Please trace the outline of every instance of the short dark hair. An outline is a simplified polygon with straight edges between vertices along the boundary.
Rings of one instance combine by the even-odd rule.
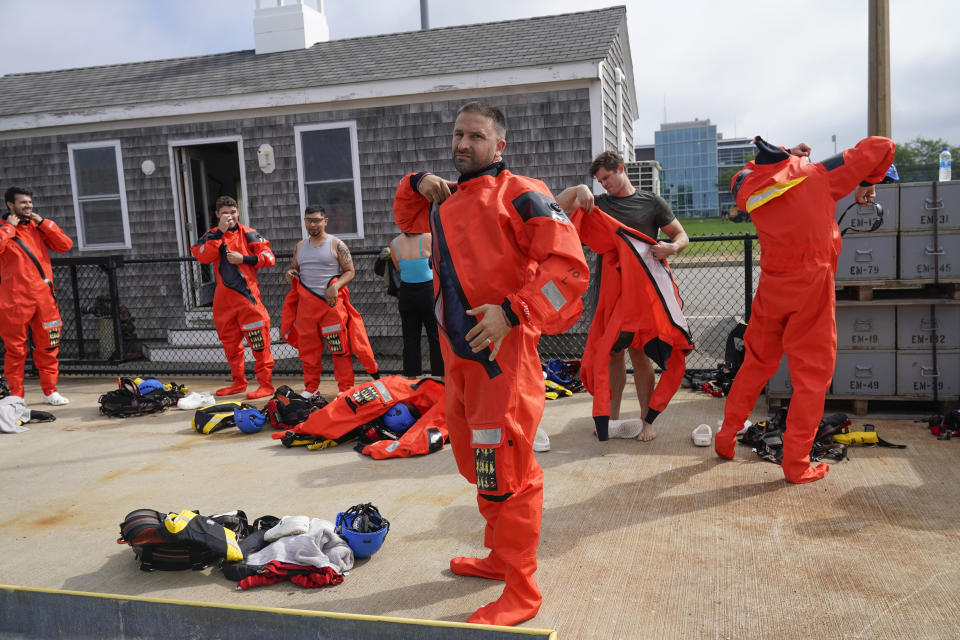
[[[237,201],[231,196],[225,195],[218,197],[215,203],[215,210],[218,211],[222,208],[227,207],[238,207]]]
[[[5,191],[5,202],[14,203],[16,195],[24,195],[32,199],[33,195],[32,190],[22,187],[16,186],[12,186]]]
[[[502,111],[497,107],[488,103],[479,101],[471,101],[461,106],[457,112],[458,116],[463,113],[475,113],[489,118],[493,121],[495,130],[501,138],[505,138],[507,128],[505,117]]]
[[[317,213],[322,213],[326,218],[326,213],[324,207],[317,205],[308,205],[305,210],[304,214],[305,216],[310,214]]]
[[[597,156],[593,161],[590,167],[589,172],[590,177],[594,178],[599,170],[603,168],[609,171],[616,171],[623,162],[622,156],[618,153],[614,151],[604,151]]]

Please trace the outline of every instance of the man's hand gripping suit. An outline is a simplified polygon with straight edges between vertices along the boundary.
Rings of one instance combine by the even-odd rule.
[[[275,257],[270,249],[269,242],[253,228],[237,225],[236,229],[223,232],[215,227],[206,232],[190,250],[201,264],[213,264],[217,282],[213,302],[213,316],[218,336],[223,346],[237,394],[246,388],[243,339],[246,338],[255,358],[255,373],[261,387],[272,387],[272,373],[274,361],[270,347],[270,316],[261,301],[256,272],[260,268],[272,267],[275,263]],[[237,265],[231,264],[226,257],[227,251],[236,251],[244,256],[243,262]]]
[[[682,382],[686,356],[694,347],[682,308],[683,304],[666,260],[656,260],[649,249],[658,243],[642,233],[625,226],[595,207],[592,212],[586,213],[580,208],[570,217],[579,232],[581,241],[602,257],[603,264],[598,302],[590,328],[581,365],[581,376],[586,388],[594,396],[593,413],[599,433],[605,432],[610,410],[609,364],[611,354],[630,347],[640,349],[660,366],[662,373],[650,399],[645,421],[649,424],[665,409]]]
[[[786,480],[797,484],[821,479],[829,470],[825,463],[811,468],[809,454],[823,411],[825,394],[833,375],[836,351],[834,275],[842,241],[834,216],[836,201],[851,192],[859,183],[876,184],[882,180],[894,157],[894,143],[884,137],[870,137],[837,155],[815,164],[756,138],[759,155],[734,177],[732,187],[739,208],[750,213],[761,243],[760,278],[745,336],[745,358],[727,397],[723,426],[715,438],[715,449],[720,457],[733,458],[736,432],[742,428],[767,380],[775,373],[783,353],[787,355],[793,389],[784,441],[782,467]]]
[[[62,323],[55,299],[49,250],[62,253],[70,250],[74,243],[52,220],[44,219],[38,224],[32,221],[23,224],[13,225],[6,222],[0,224],[0,279],[2,286],[0,297],[0,337],[5,345],[4,373],[9,383],[11,395],[24,397],[23,379],[27,350],[27,330],[31,330],[34,347],[32,355],[39,374],[43,394],[48,395],[56,391],[58,376],[58,354]]]
[[[491,550],[488,558],[455,558],[450,562],[454,573],[505,580],[504,594],[469,617],[469,622],[511,625],[536,615],[542,600],[534,578],[542,509],[543,473],[534,457],[532,444],[544,407],[543,378],[537,347],[541,331],[560,332],[573,325],[582,310],[581,296],[587,287],[588,270],[576,231],[543,182],[511,174],[500,162],[462,178],[454,193],[439,206],[432,206],[416,189],[422,174],[411,174],[400,181],[394,201],[395,220],[402,230],[415,233],[432,232],[437,320],[446,339],[441,341],[446,369],[446,419],[459,472],[478,488],[478,507],[486,522],[484,544]],[[473,353],[464,335],[478,322],[465,311],[483,304],[500,305],[513,327],[502,341],[496,361],[489,360],[489,350]]]

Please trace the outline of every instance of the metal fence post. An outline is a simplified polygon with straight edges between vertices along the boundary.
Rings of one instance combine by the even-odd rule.
[[[125,353],[122,332],[120,312],[119,292],[116,269],[123,266],[123,260],[122,256],[110,256],[107,263],[108,284],[109,288],[111,303],[111,312],[113,321],[115,352],[114,362],[121,362]]]
[[[749,322],[751,312],[752,298],[752,284],[753,280],[752,267],[753,258],[752,257],[752,236],[746,233],[743,238],[744,246],[744,316],[745,322]]]

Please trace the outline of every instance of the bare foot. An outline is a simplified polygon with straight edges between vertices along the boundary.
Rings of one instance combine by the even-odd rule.
[[[655,430],[651,424],[644,422],[643,430],[636,436],[636,440],[645,442],[653,440],[657,435]]]

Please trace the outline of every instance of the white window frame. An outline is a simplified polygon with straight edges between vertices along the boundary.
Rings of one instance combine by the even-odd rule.
[[[129,216],[126,193],[122,159],[121,145],[119,140],[101,140],[101,141],[78,143],[69,143],[67,147],[75,218],[77,233],[77,243],[79,251],[128,249],[132,248],[130,232]],[[124,243],[86,244],[84,223],[80,205],[81,201],[78,191],[77,177],[74,158],[74,151],[76,150],[112,147],[114,152],[120,198]],[[103,197],[82,199],[86,200],[108,199]]]
[[[359,153],[356,121],[341,121],[306,125],[299,125],[294,128],[300,207],[299,211],[301,216],[308,203],[306,197],[306,188],[304,180],[304,169],[302,147],[302,133],[311,131],[333,129],[345,129],[349,130],[355,201],[355,213],[357,232],[338,234],[338,237],[345,239],[364,239],[363,210],[361,192],[359,162]],[[307,237],[306,230],[301,224],[302,239]]]

